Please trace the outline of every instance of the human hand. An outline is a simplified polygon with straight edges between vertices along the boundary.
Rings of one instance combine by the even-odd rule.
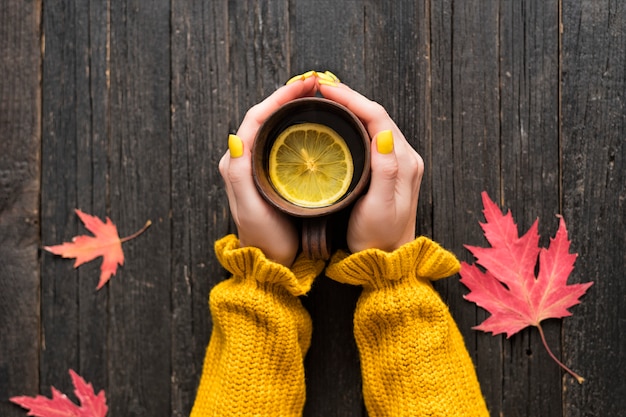
[[[265,120],[282,105],[297,98],[314,95],[317,90],[317,84],[314,78],[305,77],[280,88],[260,103],[249,109],[236,134],[229,136],[229,149],[220,160],[219,169],[225,183],[231,213],[236,226],[241,247],[253,246],[261,249],[267,258],[289,267],[295,259],[299,246],[299,238],[297,229],[288,216],[280,212],[266,202],[259,193],[253,181],[251,163],[251,149],[257,132]]]
[[[323,96],[344,105],[362,120],[372,140],[371,153],[371,177],[369,189],[355,204],[349,219],[347,238],[348,247],[352,253],[371,248],[376,248],[387,251],[392,251],[415,239],[416,216],[419,192],[424,169],[423,160],[407,141],[402,133],[382,106],[368,99],[344,84],[328,80],[318,83],[319,89]]]

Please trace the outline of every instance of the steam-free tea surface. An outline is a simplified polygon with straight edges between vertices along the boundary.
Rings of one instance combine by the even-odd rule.
[[[351,183],[354,169],[352,157],[347,145],[343,138],[330,127],[315,123],[301,123],[289,127],[280,134],[272,146],[269,157],[269,175],[273,186],[282,197],[294,204],[304,207],[324,207],[333,204],[346,194]]]

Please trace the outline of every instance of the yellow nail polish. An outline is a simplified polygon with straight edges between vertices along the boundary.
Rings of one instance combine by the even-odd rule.
[[[313,76],[317,76],[317,72],[313,70],[312,70],[305,72],[305,73],[294,76],[287,81],[286,84],[287,85],[300,80],[304,80]]]
[[[333,87],[338,87],[339,85],[338,83],[321,78],[318,79],[318,84],[325,85]]]
[[[228,139],[228,145],[231,159],[232,158],[238,158],[242,156],[243,154],[243,142],[238,136],[231,134]]]
[[[333,73],[330,71],[325,71],[325,74],[330,77],[332,78],[332,80],[338,83],[340,82],[339,78]]]
[[[393,151],[394,147],[393,136],[391,130],[386,130],[378,133],[377,140],[377,149],[380,154],[389,154]]]
[[[286,85],[288,85],[292,83],[298,81],[303,80],[305,79],[303,75],[301,74],[299,74],[289,79],[286,83]]]
[[[335,82],[335,79],[329,75],[325,73],[318,72],[317,75],[318,79],[323,80],[332,81],[330,82]]]

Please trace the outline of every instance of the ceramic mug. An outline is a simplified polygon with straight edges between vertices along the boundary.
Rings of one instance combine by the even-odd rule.
[[[291,101],[282,106],[267,118],[258,131],[252,149],[252,173],[257,188],[264,199],[279,210],[302,221],[302,250],[308,256],[315,259],[328,259],[330,255],[332,237],[327,228],[329,220],[350,208],[357,198],[364,193],[369,183],[370,173],[370,138],[363,124],[351,111],[341,104],[319,97],[307,97]],[[283,131],[293,125],[301,123],[315,123],[328,126],[343,138],[351,154],[354,166],[352,180],[346,192],[335,203],[322,207],[303,207],[285,199],[272,184],[269,174],[269,154],[275,140]]]

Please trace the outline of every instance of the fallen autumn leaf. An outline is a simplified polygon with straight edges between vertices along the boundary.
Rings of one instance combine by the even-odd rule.
[[[101,273],[98,285],[97,290],[101,289],[117,271],[117,265],[124,265],[124,255],[122,249],[122,243],[135,238],[145,231],[152,223],[148,220],[142,229],[127,237],[120,239],[118,233],[116,225],[107,217],[105,223],[101,221],[98,217],[87,214],[76,208],[75,212],[84,224],[85,228],[94,234],[94,236],[81,235],[73,238],[71,242],[67,242],[60,245],[50,246],[43,247],[44,249],[54,254],[59,255],[65,258],[75,258],[75,268],[98,257],[103,257],[103,261],[101,267]]]
[[[80,402],[80,406],[76,405],[64,394],[51,386],[52,398],[49,398],[39,395],[35,397],[19,396],[10,398],[10,401],[24,408],[29,410],[28,415],[38,417],[105,417],[108,410],[105,393],[101,391],[96,395],[91,384],[87,382],[70,368],[69,372],[75,389],[74,393]]]
[[[497,334],[506,333],[508,338],[528,326],[537,326],[543,343],[551,358],[581,383],[585,380],[559,361],[549,348],[540,321],[549,318],[560,318],[572,315],[567,309],[579,303],[579,299],[593,283],[567,285],[568,276],[572,272],[577,255],[569,252],[570,245],[564,219],[560,217],[558,230],[548,248],[539,248],[538,221],[534,223],[525,235],[518,237],[518,229],[510,211],[504,216],[498,206],[483,191],[482,196],[486,223],[481,225],[491,248],[465,246],[476,257],[476,263],[485,268],[484,272],[476,266],[463,262],[460,269],[461,281],[471,292],[463,297],[490,312],[492,315],[474,329]],[[534,276],[538,260],[538,275]]]

